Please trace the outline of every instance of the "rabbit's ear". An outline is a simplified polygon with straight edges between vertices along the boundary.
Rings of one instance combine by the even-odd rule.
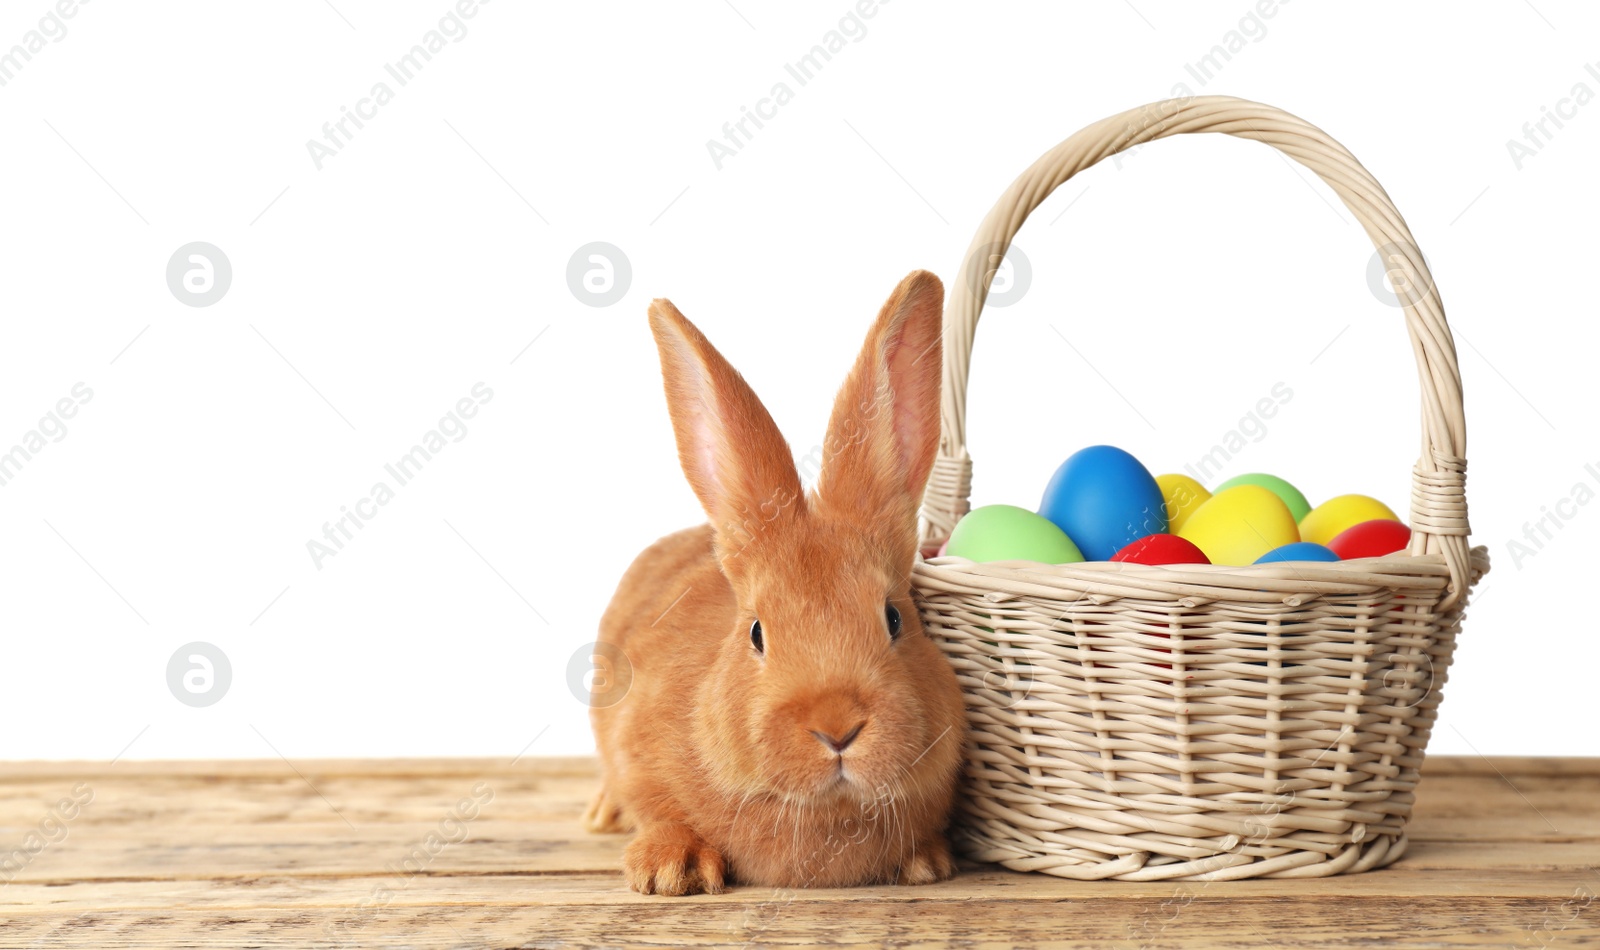
[[[818,501],[836,511],[857,513],[892,530],[896,545],[907,529],[914,539],[915,520],[937,448],[940,424],[940,393],[943,286],[934,274],[917,270],[904,278],[883,307],[848,378],[837,397],[828,430],[817,491]]]
[[[656,299],[649,308],[650,325],[659,350],[666,395],[683,471],[713,524],[724,559],[740,551],[764,528],[783,517],[790,516],[803,505],[800,482],[790,449],[763,404],[740,375],[693,324],[667,299]]]

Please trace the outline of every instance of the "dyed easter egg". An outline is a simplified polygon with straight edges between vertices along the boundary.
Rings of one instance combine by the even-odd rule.
[[[1281,546],[1270,551],[1258,558],[1254,563],[1259,564],[1289,562],[1333,562],[1341,559],[1339,555],[1325,546],[1313,542],[1301,541]]]
[[[1147,535],[1166,532],[1168,528],[1161,489],[1146,468],[1130,454],[1116,447],[1101,445],[1079,450],[1062,463],[1045,489],[1039,512],[1066,533],[1089,560],[1107,560],[1130,543]]]
[[[1217,487],[1217,492],[1243,484],[1257,485],[1273,492],[1284,502],[1297,522],[1304,518],[1310,511],[1311,507],[1304,495],[1292,485],[1279,477],[1263,473],[1249,473],[1236,476],[1227,480]]]
[[[1395,513],[1381,502],[1368,496],[1350,494],[1336,497],[1325,502],[1313,509],[1298,522],[1301,539],[1326,545],[1347,528],[1371,520],[1381,520],[1399,521]]]
[[[1168,532],[1177,532],[1193,511],[1213,495],[1197,481],[1189,476],[1181,474],[1165,474],[1155,478],[1163,496],[1164,510],[1168,520]]]
[[[1385,556],[1403,550],[1409,545],[1411,532],[1409,527],[1398,521],[1383,519],[1375,519],[1354,525],[1341,532],[1328,543],[1328,547],[1344,559]]]
[[[1011,505],[989,505],[972,510],[957,523],[946,546],[946,554],[980,562],[1003,561],[1031,561],[1046,564],[1079,563],[1085,559],[1076,544],[1051,521],[1031,511]]]
[[[1121,562],[1129,562],[1149,565],[1204,564],[1210,563],[1203,552],[1190,541],[1172,534],[1161,533],[1149,535],[1133,542],[1117,552],[1110,560]]]
[[[1272,491],[1257,485],[1241,485],[1216,493],[1189,517],[1179,535],[1199,547],[1213,564],[1248,565],[1273,549],[1300,540],[1294,519],[1283,501]]]

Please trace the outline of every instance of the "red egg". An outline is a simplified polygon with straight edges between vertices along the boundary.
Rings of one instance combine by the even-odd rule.
[[[1377,519],[1359,523],[1348,528],[1328,542],[1328,547],[1344,560],[1389,555],[1405,549],[1410,541],[1410,528],[1401,522],[1385,519]]]
[[[1147,565],[1210,564],[1202,550],[1186,539],[1170,534],[1161,533],[1148,535],[1131,542],[1111,557],[1110,561],[1139,563]]]

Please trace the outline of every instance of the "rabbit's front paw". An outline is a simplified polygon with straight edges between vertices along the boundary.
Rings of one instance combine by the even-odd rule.
[[[629,823],[621,807],[612,797],[603,784],[591,801],[583,817],[584,828],[592,833],[617,833],[629,830]]]
[[[686,825],[676,822],[656,822],[644,826],[624,852],[624,870],[630,887],[641,893],[679,896],[700,893],[716,894],[725,891],[725,862],[722,855]]]
[[[918,846],[917,850],[905,860],[898,872],[896,883],[903,885],[924,885],[948,879],[953,875],[955,868],[947,842],[941,837]]]

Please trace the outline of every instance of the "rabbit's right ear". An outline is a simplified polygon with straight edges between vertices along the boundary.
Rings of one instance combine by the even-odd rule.
[[[676,436],[682,469],[714,527],[724,566],[767,527],[799,510],[804,503],[791,451],[771,417],[744,379],[668,299],[655,299],[649,309],[650,323],[660,354],[666,397]]]
[[[881,309],[854,366],[834,402],[816,494],[818,506],[852,513],[863,522],[879,528],[891,550],[906,552],[906,569],[916,544],[917,514],[935,458],[940,436],[943,285],[931,272],[916,271],[904,278]]]

